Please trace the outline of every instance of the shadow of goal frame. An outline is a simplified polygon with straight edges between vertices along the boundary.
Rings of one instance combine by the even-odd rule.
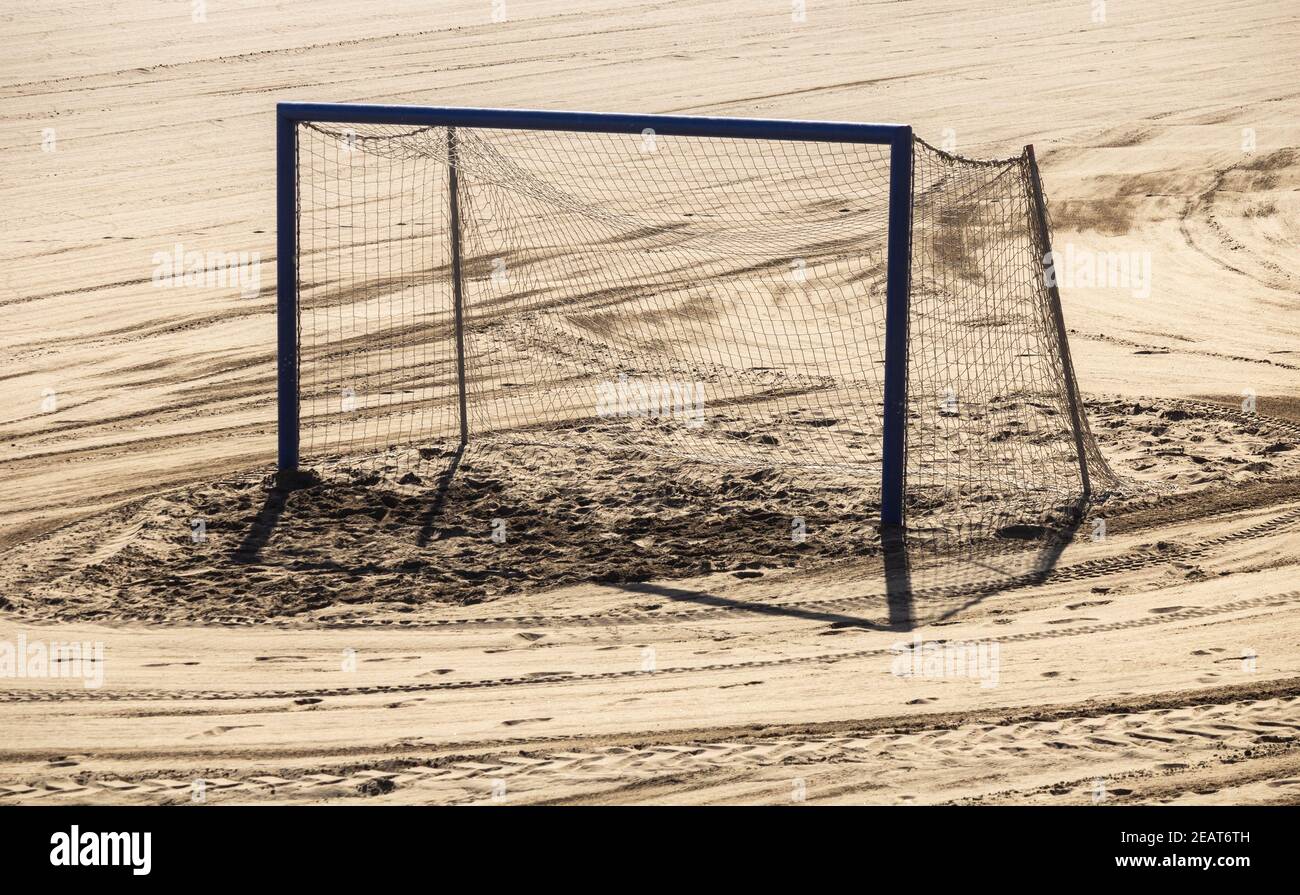
[[[880,502],[881,527],[892,528],[903,525],[907,469],[909,308],[911,293],[915,143],[910,125],[845,122],[596,113],[583,112],[294,102],[277,104],[277,325],[278,459],[279,481],[286,485],[296,480],[300,464],[299,203],[297,178],[299,125],[313,123],[447,128],[449,217],[460,443],[463,448],[469,437],[464,331],[456,136],[457,129],[491,129],[680,137],[867,144],[889,147]],[[1033,239],[1043,263],[1071,426],[1084,500],[1090,496],[1086,424],[1082,417],[1058,291],[1046,268],[1051,257],[1050,232],[1033,146],[1026,147],[1033,215]]]

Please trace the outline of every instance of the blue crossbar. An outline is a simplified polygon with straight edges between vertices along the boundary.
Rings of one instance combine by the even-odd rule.
[[[278,103],[277,112],[281,119],[341,123],[541,130],[614,133],[639,133],[652,129],[657,135],[678,136],[891,144],[899,132],[910,128],[900,125],[843,122],[602,113],[565,111],[320,103],[286,103]]]

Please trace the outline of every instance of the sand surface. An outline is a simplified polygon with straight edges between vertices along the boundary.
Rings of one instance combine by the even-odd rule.
[[[192,22],[189,4],[17,1],[0,13],[0,148],[6,169],[0,293],[0,640],[102,642],[103,687],[36,677],[0,680],[0,802],[382,801],[443,803],[608,802],[1297,802],[1300,798],[1300,638],[1298,624],[1300,352],[1296,264],[1300,222],[1300,28],[1282,3],[1107,3],[1107,21],[1093,23],[1089,3],[808,3],[806,21],[793,23],[789,3],[510,2],[502,23],[487,2],[208,3],[207,22]],[[262,482],[274,459],[274,102],[288,99],[898,121],[966,156],[1004,157],[1036,145],[1060,249],[1149,256],[1150,290],[1062,285],[1075,365],[1101,447],[1117,472],[1142,486],[1098,508],[1063,542],[990,535],[955,552],[918,542],[905,556],[882,557],[866,503],[838,482],[757,478],[595,451],[578,477],[553,444],[518,457],[473,450],[442,492],[437,454],[406,484],[371,463],[277,504]],[[260,289],[156,287],[153,256],[174,247],[261,254]],[[919,643],[977,644],[999,656],[978,675],[898,673]],[[790,542],[788,519],[822,495],[803,544]],[[491,520],[506,517],[517,537],[492,543]],[[194,515],[209,520],[206,541],[191,540]]]

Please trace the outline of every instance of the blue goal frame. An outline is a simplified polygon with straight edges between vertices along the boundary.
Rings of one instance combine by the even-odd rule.
[[[298,122],[320,122],[639,134],[650,128],[656,135],[876,144],[890,146],[881,511],[882,527],[901,526],[904,513],[912,191],[913,169],[913,136],[911,126],[890,124],[529,110],[353,104],[281,102],[277,106],[277,258],[278,466],[282,481],[293,481],[299,467],[299,444],[296,141]],[[462,442],[465,437],[462,377]]]

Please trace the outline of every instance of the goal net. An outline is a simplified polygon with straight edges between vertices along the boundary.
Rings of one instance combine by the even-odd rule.
[[[293,121],[295,413],[304,465],[456,441],[560,441],[580,451],[614,445],[670,455],[690,463],[816,469],[854,478],[874,500],[886,451],[886,342],[889,274],[890,146],[876,143],[667,135],[650,128],[612,133],[536,129]],[[1048,236],[1035,219],[1034,172],[1026,157],[979,163],[947,155],[917,140],[911,151],[911,224],[905,367],[906,494],[913,507],[1017,497],[1049,502],[1083,493],[1081,449],[1092,466],[1093,489],[1108,476],[1081,411],[1075,415],[1073,375],[1042,263]]]

